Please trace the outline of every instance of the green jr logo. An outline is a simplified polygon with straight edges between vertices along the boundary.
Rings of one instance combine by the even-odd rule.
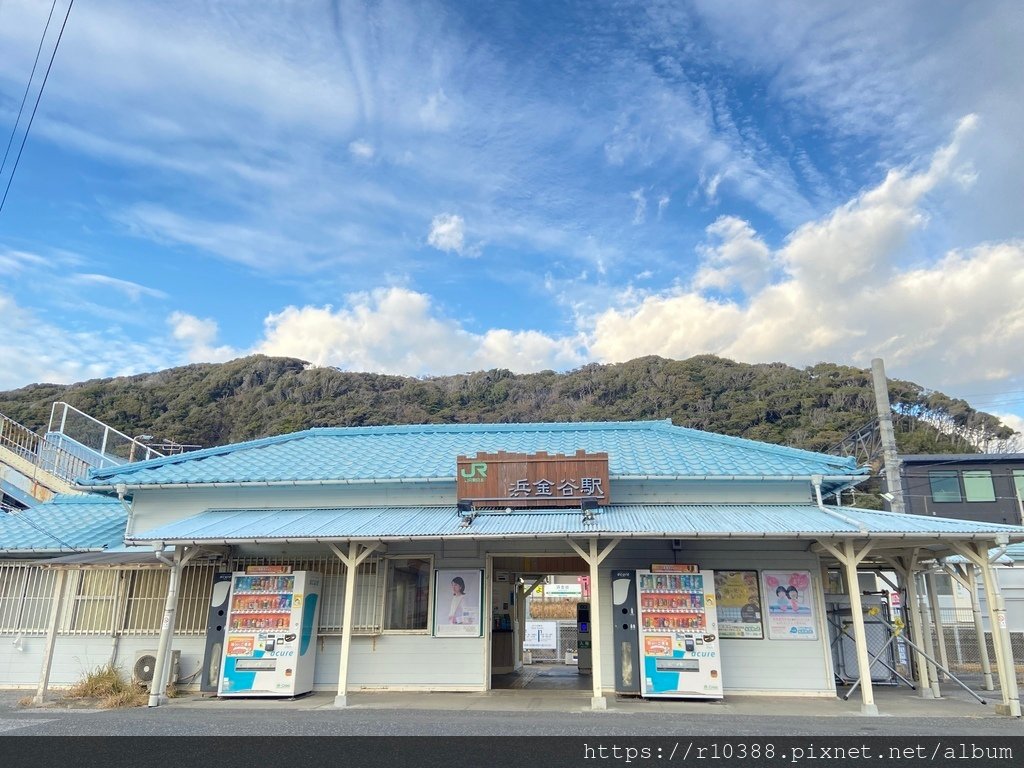
[[[479,483],[485,481],[487,476],[487,464],[484,462],[475,462],[470,464],[469,468],[463,468],[460,472],[462,479],[466,482]]]

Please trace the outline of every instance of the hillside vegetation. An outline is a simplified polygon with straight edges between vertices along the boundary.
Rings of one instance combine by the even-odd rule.
[[[213,446],[313,427],[429,423],[557,421],[603,421],[671,419],[674,424],[823,452],[875,417],[870,371],[827,363],[799,369],[782,364],[742,364],[708,355],[678,361],[649,356],[620,364],[587,366],[565,373],[547,372],[519,375],[500,369],[470,374],[419,379],[313,367],[298,359],[252,356],[221,364],[197,364],[146,374],[65,385],[38,384],[0,394],[0,412],[38,431],[46,428],[51,402],[62,400],[132,436],[144,433],[183,443]],[[890,398],[906,416],[897,421],[901,453],[973,452],[965,433],[1003,439],[1013,434],[994,417],[974,410],[968,404],[909,382],[889,380]]]

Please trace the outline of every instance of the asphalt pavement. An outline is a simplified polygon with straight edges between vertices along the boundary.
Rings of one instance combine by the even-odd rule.
[[[990,709],[981,707],[972,715],[920,717],[841,715],[818,717],[805,714],[773,714],[767,705],[761,714],[725,710],[714,705],[684,711],[646,711],[641,707],[628,710],[590,711],[469,710],[440,707],[420,709],[357,706],[344,709],[292,702],[293,706],[248,706],[242,702],[214,701],[195,706],[185,702],[159,707],[115,710],[21,709],[16,703],[26,692],[0,692],[0,736],[70,735],[80,736],[149,735],[380,736],[719,736],[1007,736],[1024,736],[1024,725],[1020,719],[993,716]]]

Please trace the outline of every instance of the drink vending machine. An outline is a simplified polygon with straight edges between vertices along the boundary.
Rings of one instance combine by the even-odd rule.
[[[713,570],[680,570],[688,566],[681,566],[679,571],[636,571],[641,667],[641,694],[645,697],[669,697],[719,699],[723,697]]]
[[[230,601],[223,648],[224,655],[218,692],[219,696],[294,696],[311,691],[316,652],[316,633],[322,575],[309,571],[265,572],[276,567],[270,566],[233,574]]]

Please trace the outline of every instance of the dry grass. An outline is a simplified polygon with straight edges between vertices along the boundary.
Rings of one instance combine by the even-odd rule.
[[[21,708],[28,708],[34,706],[35,699],[33,695],[25,696],[18,700],[17,706]]]
[[[109,664],[86,673],[84,677],[65,693],[65,699],[94,700],[99,708],[106,709],[144,706],[148,700],[146,689],[135,682],[126,679],[121,670],[115,666]]]

